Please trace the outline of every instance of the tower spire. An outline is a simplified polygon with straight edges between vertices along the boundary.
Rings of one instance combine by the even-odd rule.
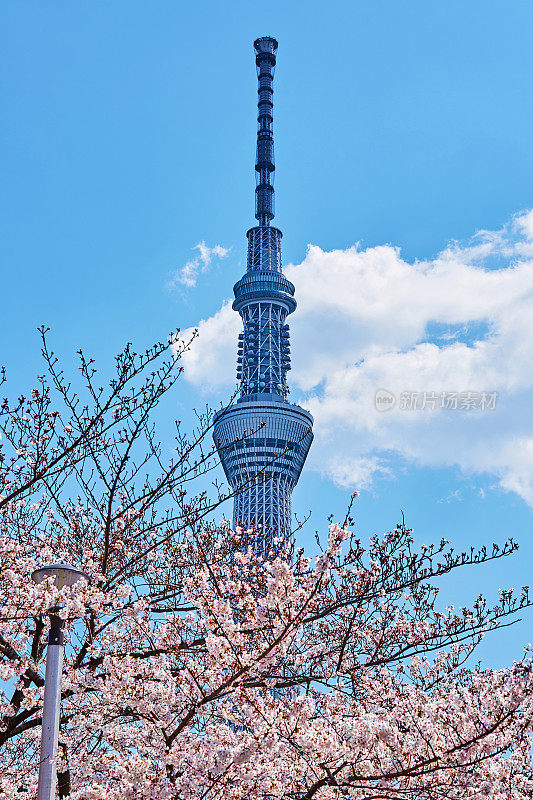
[[[261,227],[269,225],[274,216],[274,189],[272,181],[275,168],[274,157],[274,148],[272,124],[273,120],[273,80],[278,42],[273,37],[261,37],[254,42],[258,79],[258,121],[256,163],[256,210],[255,215]]]

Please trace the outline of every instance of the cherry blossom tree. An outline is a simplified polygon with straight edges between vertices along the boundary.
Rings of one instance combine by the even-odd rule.
[[[60,600],[68,631],[62,694],[58,794],[76,800],[198,800],[205,798],[352,798],[356,800],[431,800],[490,797],[495,800],[531,798],[533,789],[530,753],[533,722],[533,677],[530,656],[498,671],[467,665],[482,636],[512,621],[530,602],[527,590],[502,592],[493,607],[480,596],[471,609],[440,608],[436,583],[445,573],[514,554],[517,545],[511,540],[493,549],[455,553],[446,540],[416,549],[411,531],[404,525],[363,545],[350,512],[342,524],[330,524],[327,539],[314,557],[277,540],[266,562],[253,553],[253,533],[213,522],[226,495],[216,482],[208,493],[205,480],[216,464],[208,411],[198,416],[198,428],[187,436],[178,423],[173,451],[159,444],[156,427],[158,405],[180,378],[179,357],[188,343],[175,346],[177,360],[163,343],[138,356],[129,345],[117,359],[114,375],[104,390],[92,361],[80,354],[79,391],[64,375],[42,332],[46,372],[31,395],[2,405],[0,423],[3,435],[0,468],[0,737],[0,797],[34,798],[41,720],[47,609]],[[59,592],[49,582],[35,586],[29,577],[38,564],[62,559],[80,566],[91,579]]]

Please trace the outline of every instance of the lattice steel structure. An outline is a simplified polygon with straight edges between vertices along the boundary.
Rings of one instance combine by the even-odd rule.
[[[311,414],[288,401],[287,373],[290,368],[290,346],[287,316],[295,310],[294,286],[282,273],[281,250],[281,231],[270,224],[274,216],[274,196],[273,91],[272,85],[278,42],[269,36],[254,41],[259,84],[255,214],[258,224],[247,232],[248,246],[247,272],[235,285],[233,308],[242,318],[243,332],[238,335],[237,378],[240,384],[240,395],[236,403],[215,415],[214,438],[227,479],[235,494],[233,525],[256,530],[255,544],[258,551],[266,555],[275,536],[289,537],[291,533],[291,495],[300,475],[313,438]]]

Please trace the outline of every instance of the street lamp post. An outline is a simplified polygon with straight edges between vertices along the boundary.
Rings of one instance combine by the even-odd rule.
[[[37,800],[54,800],[57,777],[57,755],[61,694],[61,682],[64,646],[64,622],[59,615],[60,606],[56,605],[49,610],[50,624],[46,661],[41,743]],[[39,568],[32,573],[32,578],[37,585],[51,576],[55,579],[55,584],[59,589],[76,584],[80,580],[89,578],[84,572],[68,564],[58,563]]]

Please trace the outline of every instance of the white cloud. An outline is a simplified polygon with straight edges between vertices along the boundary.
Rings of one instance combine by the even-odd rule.
[[[456,466],[468,474],[495,476],[501,488],[517,493],[533,506],[533,369],[533,210],[519,215],[499,231],[479,231],[466,246],[454,242],[430,261],[406,262],[397,248],[386,246],[328,251],[311,244],[303,263],[286,267],[287,277],[295,283],[299,309],[291,318],[293,399],[311,410],[315,418],[315,441],[307,464],[343,486],[368,487],[377,475],[390,475],[392,459],[431,467]],[[186,377],[193,383],[223,397],[234,385],[236,336],[241,323],[228,302],[214,316],[200,323],[200,337],[184,361]],[[401,392],[497,391],[497,407],[491,411],[432,410],[406,411],[396,406],[385,413],[375,410],[375,390],[387,389],[399,399]]]
[[[457,489],[455,490],[450,490],[447,496],[440,499],[440,500],[436,501],[440,503],[462,502],[461,489]],[[484,490],[480,489],[480,493]]]
[[[192,288],[196,285],[199,274],[207,272],[214,258],[225,258],[230,251],[218,244],[213,247],[208,247],[204,240],[196,245],[193,249],[198,251],[198,255],[190,260],[183,266],[177,269],[166,284],[166,289],[174,289],[180,284],[188,288]]]
[[[233,388],[236,384],[236,354],[237,336],[241,326],[240,317],[232,309],[230,301],[226,301],[220,310],[211,317],[205,320],[201,320],[198,326],[199,336],[193,341],[189,350],[182,355],[182,364],[185,369],[185,375],[188,380],[206,392],[224,392],[228,387]],[[193,329],[183,331],[181,338],[189,342]]]

